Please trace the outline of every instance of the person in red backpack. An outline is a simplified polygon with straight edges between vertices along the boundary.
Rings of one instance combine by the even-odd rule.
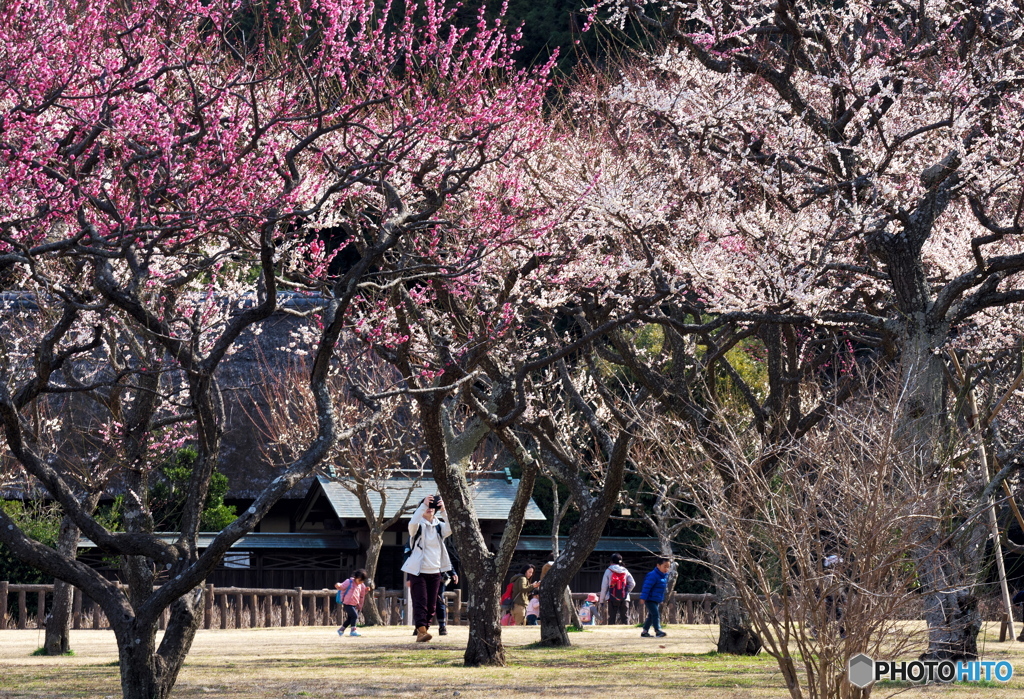
[[[629,594],[635,586],[635,580],[628,570],[622,564],[622,556],[615,552],[611,557],[611,563],[604,573],[600,597],[600,601],[607,603],[608,613],[608,624],[627,624],[627,614]],[[621,621],[616,620],[621,617]]]

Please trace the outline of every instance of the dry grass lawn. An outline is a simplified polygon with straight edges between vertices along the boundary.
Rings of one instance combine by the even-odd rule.
[[[714,655],[715,627],[708,626],[672,626],[666,639],[641,639],[637,628],[599,627],[571,635],[574,648],[553,650],[529,646],[538,638],[537,628],[516,628],[504,630],[510,665],[506,668],[465,668],[460,665],[467,629],[454,626],[450,635],[425,644],[414,644],[410,629],[398,627],[364,629],[362,638],[339,638],[333,628],[304,628],[200,631],[177,685],[175,697],[251,699],[269,697],[459,697],[463,699],[540,696],[587,697],[693,697],[697,699],[767,698],[788,696],[772,658],[763,655],[751,659]],[[113,635],[106,631],[74,631],[72,637],[74,657],[48,658],[29,655],[43,643],[41,631],[0,631],[0,698],[81,697],[120,697],[117,655]],[[872,696],[985,697],[993,699],[1024,698],[1024,643],[992,643],[998,628],[990,624],[983,636],[985,659],[1013,661],[1019,674],[1008,684],[877,688]]]

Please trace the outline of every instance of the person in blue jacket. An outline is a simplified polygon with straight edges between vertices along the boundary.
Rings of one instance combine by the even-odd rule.
[[[641,637],[651,637],[649,630],[653,626],[656,636],[660,638],[668,635],[661,629],[660,618],[660,605],[664,599],[671,563],[668,558],[659,557],[654,569],[645,576],[640,599],[646,604],[647,614]]]

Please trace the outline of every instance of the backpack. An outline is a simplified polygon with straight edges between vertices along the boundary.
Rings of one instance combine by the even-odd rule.
[[[500,605],[502,609],[511,609],[512,605],[513,584],[511,581],[507,586],[500,600]]]
[[[584,604],[579,611],[579,616],[581,623],[589,624],[592,620],[592,607],[588,604]]]
[[[411,555],[418,543],[422,532],[422,525],[420,525],[416,532],[404,548],[402,562],[405,563]],[[439,538],[443,541],[442,534],[442,527],[439,522],[435,526]]]
[[[609,599],[622,601],[626,599],[627,594],[626,590],[627,584],[627,578],[626,573],[613,571],[611,574],[608,589],[608,593]]]
[[[346,596],[351,589],[352,585],[354,582],[354,578],[350,578],[348,581],[348,586],[342,591],[341,589],[337,590],[336,597],[336,603],[340,605],[343,604],[344,597]]]

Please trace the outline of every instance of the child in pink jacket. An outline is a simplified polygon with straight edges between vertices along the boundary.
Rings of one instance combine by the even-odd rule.
[[[350,636],[360,636],[357,630],[358,615],[363,605],[368,588],[367,581],[367,572],[363,569],[357,569],[347,581],[336,583],[335,587],[338,591],[338,598],[344,608],[347,617],[342,627],[337,630],[338,636],[344,636],[344,630],[351,625]]]

